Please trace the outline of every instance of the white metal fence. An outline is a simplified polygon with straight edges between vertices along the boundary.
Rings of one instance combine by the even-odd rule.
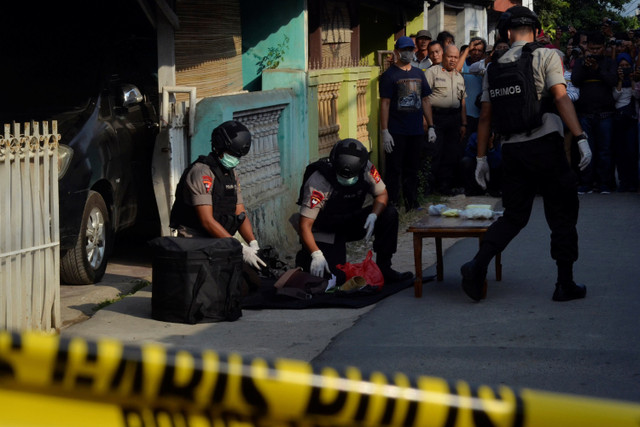
[[[60,137],[57,132],[57,123],[53,120],[50,130],[48,122],[4,125],[4,134],[0,136],[0,328],[16,330],[32,329],[50,331],[60,328],[59,231],[58,186],[58,145]]]

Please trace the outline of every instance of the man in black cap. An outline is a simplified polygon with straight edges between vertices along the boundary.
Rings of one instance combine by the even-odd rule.
[[[491,259],[503,250],[528,222],[537,192],[543,196],[545,216],[551,232],[551,255],[557,266],[557,280],[552,298],[556,302],[586,297],[586,287],[573,282],[573,265],[578,256],[578,237],[576,229],[579,205],[577,194],[577,177],[568,162],[564,149],[563,122],[574,137],[580,152],[580,168],[586,168],[591,158],[587,136],[583,131],[571,101],[566,92],[566,83],[560,58],[553,50],[544,48],[534,42],[541,27],[538,16],[526,7],[515,6],[505,11],[499,21],[501,40],[509,39],[512,47],[488,67],[484,78],[478,134],[478,150],[475,178],[482,188],[486,188],[486,182],[490,177],[486,154],[491,129],[502,136],[502,158],[503,172],[502,187],[504,214],[489,227],[474,258],[461,267],[463,291],[476,302],[483,298],[487,267]]]
[[[428,56],[428,46],[432,39],[431,33],[427,30],[419,30],[415,37],[416,50],[414,54],[414,58],[411,65],[424,71],[431,66],[431,61]]]
[[[217,238],[232,237],[237,231],[248,244],[242,244],[244,262],[258,270],[267,265],[258,256],[259,245],[256,239],[244,206],[239,182],[234,169],[239,163],[241,157],[247,154],[251,146],[251,134],[243,124],[233,119],[223,123],[214,129],[211,136],[211,152],[206,156],[201,156],[184,171],[176,188],[176,199],[172,208],[169,225],[182,237],[213,237]]]
[[[376,262],[383,274],[386,283],[407,280],[413,276],[411,272],[399,273],[391,268],[391,259],[397,248],[398,226],[398,211],[392,206],[388,206],[388,196],[386,188],[376,168],[369,160],[369,153],[362,143],[354,139],[345,139],[336,143],[332,149],[328,158],[320,159],[307,167],[298,202],[300,209],[299,224],[297,228],[303,247],[296,257],[296,264],[312,274],[322,277],[331,273],[336,276],[338,286],[345,282],[345,274],[335,266],[346,262],[346,242],[374,237],[373,248],[377,255]],[[367,195],[373,196],[373,204],[364,207]]]

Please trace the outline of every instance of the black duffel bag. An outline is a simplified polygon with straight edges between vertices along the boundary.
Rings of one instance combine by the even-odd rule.
[[[158,237],[149,242],[154,251],[152,266],[152,319],[164,321],[193,324],[236,320],[242,316],[241,308],[242,290],[242,270],[243,260],[241,243],[234,238],[204,238]]]

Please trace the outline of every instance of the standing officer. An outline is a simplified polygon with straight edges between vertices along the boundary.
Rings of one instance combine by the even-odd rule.
[[[580,167],[585,168],[591,159],[587,136],[583,132],[570,99],[566,92],[566,84],[560,59],[554,50],[543,48],[533,42],[541,26],[536,14],[525,7],[515,5],[502,14],[500,26],[501,39],[510,39],[511,48],[488,67],[483,83],[482,105],[478,133],[478,153],[475,179],[484,189],[490,176],[486,153],[491,127],[503,136],[502,143],[503,178],[502,183],[504,215],[491,225],[483,237],[480,248],[474,258],[461,267],[463,291],[476,302],[483,297],[483,290],[488,264],[495,255],[503,250],[528,222],[534,199],[538,190],[543,197],[546,220],[551,230],[551,256],[556,262],[558,274],[552,300],[563,301],[586,297],[586,287],[573,282],[573,264],[578,258],[578,237],[576,229],[579,205],[577,194],[577,179],[568,162],[563,148],[563,122],[577,141],[581,156]],[[558,114],[551,111],[553,104]]]
[[[462,183],[461,175],[458,171],[460,160],[464,151],[464,146],[462,141],[467,123],[465,99],[466,95],[463,75],[456,70],[459,53],[458,49],[455,45],[451,44],[446,47],[442,63],[431,67],[425,73],[428,84],[432,89],[432,94],[428,96],[431,103],[436,136],[434,153],[431,164],[430,187],[441,194],[448,195],[454,194],[454,187]]]
[[[172,208],[170,219],[170,226],[178,231],[180,237],[213,237],[217,238],[232,237],[237,231],[249,245],[242,244],[244,262],[258,270],[267,265],[258,256],[259,245],[254,235],[250,221],[247,217],[239,183],[234,168],[239,164],[240,158],[248,153],[251,146],[251,135],[247,128],[240,122],[232,120],[223,123],[214,129],[211,136],[211,153],[206,156],[201,156],[184,171],[176,188],[176,199]]]
[[[375,166],[368,160],[369,153],[362,143],[354,139],[345,139],[336,143],[332,149],[329,158],[321,159],[309,165],[305,173],[305,179],[300,191],[300,220],[297,229],[304,247],[297,255],[296,264],[312,274],[321,277],[328,273],[335,274],[338,286],[345,282],[345,274],[335,266],[346,262],[346,242],[374,237],[373,250],[377,253],[376,262],[383,274],[386,283],[407,280],[413,276],[411,272],[399,273],[391,268],[391,259],[397,248],[398,226],[398,211],[391,205],[387,207],[388,197],[387,190]],[[365,198],[370,194],[373,198],[373,204],[364,208]]]

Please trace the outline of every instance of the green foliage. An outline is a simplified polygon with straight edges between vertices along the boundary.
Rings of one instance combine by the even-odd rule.
[[[289,49],[289,37],[286,35],[284,35],[284,40],[275,46],[269,47],[267,55],[266,55],[260,59],[257,64],[259,73],[266,69],[274,69],[278,67],[284,57],[285,52]]]
[[[554,35],[557,28],[563,25],[571,25],[578,30],[599,30],[604,17],[608,18],[614,21],[619,21],[619,24],[613,28],[613,33],[638,28],[638,21],[636,17],[622,17],[620,14],[628,0],[571,0],[570,2],[565,0],[534,0],[534,9],[540,18],[545,32]]]

